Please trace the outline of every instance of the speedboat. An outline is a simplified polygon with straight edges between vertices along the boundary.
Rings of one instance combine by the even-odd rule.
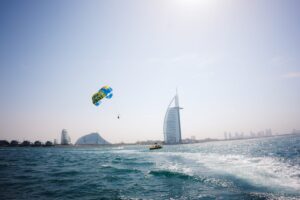
[[[158,144],[155,144],[151,146],[150,145],[149,150],[154,150],[163,148],[162,147],[162,146]]]

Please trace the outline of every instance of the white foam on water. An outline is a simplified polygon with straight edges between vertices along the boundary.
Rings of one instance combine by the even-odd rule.
[[[217,185],[226,188],[232,188],[233,186],[233,182],[229,180],[223,180],[213,177],[208,177],[207,174],[203,173],[203,169],[199,171],[199,166],[197,162],[197,160],[195,156],[195,153],[184,153],[164,152],[157,152],[155,153],[147,155],[152,158],[156,164],[156,169],[154,170],[164,170],[179,173],[185,174],[199,180],[203,181],[208,184]],[[179,159],[174,159],[174,156],[181,158]]]
[[[120,150],[125,148],[122,146],[118,146],[120,147],[113,147],[110,149],[116,150]]]
[[[135,154],[140,153],[136,150],[128,149],[115,149],[111,151],[111,153],[126,154]]]
[[[158,152],[156,156],[178,156],[186,159],[181,163],[175,163],[170,160],[164,161],[160,166],[167,169],[178,172],[186,173],[189,175],[197,175],[197,168],[205,167],[220,174],[228,174],[246,181],[255,186],[263,186],[268,188],[279,189],[299,193],[300,189],[300,180],[299,176],[300,172],[300,167],[291,165],[283,162],[278,159],[270,157],[248,157],[240,155],[228,155],[196,153],[165,152]]]
[[[205,154],[203,155],[198,155],[198,163],[201,163],[205,166],[212,169],[230,174],[235,176],[246,180],[256,185],[260,186],[264,186],[274,188],[281,188],[292,189],[298,191],[300,190],[300,180],[298,176],[300,172],[299,166],[293,166],[287,163],[284,163],[279,160],[275,158],[269,157],[251,157],[251,158],[239,155],[231,155]]]
[[[156,168],[176,172],[183,173],[192,176],[202,176],[204,172],[199,169],[204,167],[215,173],[234,176],[234,177],[239,178],[253,185],[258,187],[262,186],[280,191],[292,192],[298,194],[300,190],[300,166],[292,165],[277,158],[271,157],[248,157],[244,155],[238,155],[228,154],[224,155],[213,153],[205,153],[197,152],[193,153],[183,152],[142,152],[137,150],[125,149],[118,150],[114,150],[115,153],[134,154],[137,156],[149,159],[151,162],[156,163]],[[227,184],[227,182],[224,186],[224,188]]]
[[[167,170],[169,171],[181,173],[186,174],[192,176],[194,175],[192,168],[185,165],[181,163],[174,163],[165,161],[163,162],[156,162],[156,168],[161,169]]]

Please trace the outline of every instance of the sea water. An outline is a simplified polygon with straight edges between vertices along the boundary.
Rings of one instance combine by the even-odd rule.
[[[20,147],[12,148],[0,148],[0,199],[300,199],[300,136],[279,136],[277,137],[244,140],[212,142],[193,144],[164,146],[161,150],[149,151],[147,146],[139,145],[112,147],[82,147],[60,148],[56,147],[48,148],[26,148]]]

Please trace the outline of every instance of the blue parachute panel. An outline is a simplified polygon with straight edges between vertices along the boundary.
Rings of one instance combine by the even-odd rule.
[[[107,99],[111,99],[113,95],[112,93],[108,94],[106,97]]]

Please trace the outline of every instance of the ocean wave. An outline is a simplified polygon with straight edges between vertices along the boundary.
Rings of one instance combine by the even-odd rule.
[[[6,149],[7,152],[0,152],[0,192],[3,199],[120,199],[252,199],[279,200],[286,199],[291,200],[300,199],[300,165],[299,154],[295,154],[299,148],[299,140],[287,138],[267,140],[218,142],[188,145],[165,145],[160,151],[149,151],[147,146],[125,146],[121,148],[57,148],[47,149],[39,148],[26,149],[19,148],[18,151]]]
[[[165,157],[165,159],[156,159],[157,166],[164,169],[187,174],[191,176],[202,176],[206,169],[208,173],[213,174],[212,173],[232,176],[248,182],[257,187],[264,187],[274,189],[284,189],[290,192],[298,192],[300,189],[300,181],[299,177],[300,167],[297,165],[292,165],[287,162],[283,162],[279,159],[275,157],[249,157],[242,155],[230,155],[199,153],[191,153],[169,152],[166,153],[162,152],[156,152],[161,157]]]
[[[120,147],[113,147],[110,149],[115,150],[121,150],[125,148],[122,146],[118,146]]]
[[[177,178],[185,180],[192,179],[194,179],[194,177],[186,174],[184,173],[177,172],[168,170],[153,170],[152,172],[152,170],[148,172],[148,174],[156,176],[162,176],[170,178]]]
[[[109,165],[104,164],[103,166],[102,164],[100,169],[108,170],[112,173],[116,173],[114,174],[120,173],[124,174],[131,173],[136,173],[141,172],[141,171],[135,168],[122,168]]]
[[[140,153],[140,151],[131,149],[115,149],[110,152],[112,153],[127,154],[133,154]]]
[[[300,171],[299,166],[293,165],[288,164],[290,163],[282,163],[279,159],[270,157],[249,157],[238,155],[227,155],[208,154],[204,155],[199,155],[197,162],[202,164],[207,167],[224,173],[230,174],[248,181],[256,185],[260,186],[264,186],[272,188],[284,188],[288,190],[290,189],[298,191],[300,190],[300,181],[297,177]]]
[[[81,173],[80,171],[76,170],[64,170],[62,171],[61,171],[50,173],[50,176],[59,177],[59,176],[70,177],[75,176]]]
[[[290,197],[283,195],[274,194],[270,193],[263,193],[253,192],[249,192],[251,193],[247,193],[243,194],[248,198],[245,199],[257,199],[261,200],[259,199],[270,200],[299,200],[299,198],[297,197]]]

